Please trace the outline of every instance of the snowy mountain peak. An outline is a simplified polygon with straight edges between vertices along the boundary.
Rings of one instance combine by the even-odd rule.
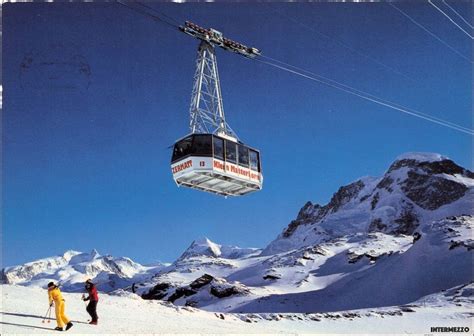
[[[474,178],[473,173],[468,170],[461,167],[453,161],[442,155],[431,153],[408,153],[398,157],[388,169],[387,173],[391,173],[397,171],[399,171],[397,178],[405,178],[405,174],[408,170],[412,170],[418,173],[423,173],[432,175],[439,174],[444,174],[453,175],[457,174],[464,175],[470,178]]]
[[[76,252],[74,256],[69,259],[66,259],[70,265],[78,264],[86,262],[91,262],[101,257],[97,250],[95,249],[94,249],[89,253]]]
[[[221,249],[221,245],[215,243],[206,237],[202,237],[193,241],[189,247],[184,252],[179,259],[183,259],[190,258],[196,256],[203,256],[218,257],[222,255]]]
[[[100,255],[98,251],[95,248],[90,252],[91,258],[96,259],[94,258],[100,257]]]
[[[67,261],[71,260],[74,257],[80,254],[82,254],[83,253],[78,251],[72,250],[67,250],[69,251],[64,252],[62,256],[66,261]]]
[[[200,237],[196,239],[195,239],[192,244],[199,245],[206,245],[210,246],[215,245],[217,244],[215,243],[208,238],[206,237]]]
[[[218,244],[205,237],[194,240],[192,243],[177,260],[176,263],[190,258],[199,257],[209,257],[213,258],[234,259],[246,257],[260,253],[261,249],[255,248],[242,248],[237,246],[223,245]]]
[[[423,152],[408,152],[398,156],[395,161],[408,160],[414,160],[420,162],[435,162],[439,161],[448,160],[448,158],[437,153]]]
[[[449,216],[473,213],[474,191],[474,173],[458,165],[454,162],[441,155],[432,153],[407,153],[398,157],[383,176],[378,178],[363,178],[340,188],[325,206],[308,202],[302,207],[297,216],[277,238],[263,252],[264,256],[316,244],[349,234],[366,234],[372,232],[382,232],[390,234],[413,234],[426,219],[435,220]]]

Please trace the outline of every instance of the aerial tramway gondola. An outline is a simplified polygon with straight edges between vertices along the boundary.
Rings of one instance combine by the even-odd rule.
[[[242,143],[225,120],[214,46],[218,46],[226,50],[234,52],[250,58],[260,55],[260,51],[223,37],[222,33],[212,29],[205,29],[186,20],[185,26],[180,26],[180,30],[201,40],[198,51],[190,111],[190,129],[191,133],[178,140],[174,145],[171,161],[171,167],[174,179],[178,186],[182,186],[226,196],[241,196],[261,189],[263,181],[259,151]]]

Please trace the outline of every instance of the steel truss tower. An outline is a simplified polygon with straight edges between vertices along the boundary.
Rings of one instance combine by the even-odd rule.
[[[229,136],[237,139],[238,137],[227,123],[225,118],[217,64],[214,46],[208,42],[202,40],[198,49],[198,55],[196,63],[196,69],[192,94],[190,110],[190,129],[191,133],[210,133]]]

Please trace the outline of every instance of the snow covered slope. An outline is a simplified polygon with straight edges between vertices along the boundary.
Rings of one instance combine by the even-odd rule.
[[[150,266],[143,266],[125,257],[115,258],[111,256],[101,256],[95,249],[89,253],[85,253],[74,251],[67,251],[62,255],[42,259],[22,265],[4,268],[1,273],[2,283],[11,284],[17,284],[27,286],[46,287],[47,283],[51,281],[61,284],[61,288],[66,291],[83,291],[85,280],[89,278],[98,284],[99,289],[107,292],[111,290],[124,287],[133,283],[152,276],[165,266],[161,264]]]
[[[212,313],[189,307],[178,307],[159,301],[142,301],[137,295],[124,293],[120,296],[102,295],[98,307],[99,323],[96,327],[86,323],[88,317],[83,303],[80,299],[80,294],[72,293],[65,293],[66,313],[74,324],[67,334],[178,334],[288,334],[352,334],[356,332],[362,334],[426,334],[431,332],[431,327],[447,327],[472,328],[472,312],[474,307],[471,298],[474,288],[472,284],[458,286],[441,293],[430,295],[408,305],[332,313],[292,314],[246,314]],[[2,307],[0,329],[1,335],[51,333],[55,325],[54,319],[48,323],[41,323],[47,307],[47,292],[43,289],[22,287],[11,285],[2,285]]]

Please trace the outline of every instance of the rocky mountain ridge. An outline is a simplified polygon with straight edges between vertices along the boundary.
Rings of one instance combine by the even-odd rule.
[[[458,215],[472,213],[473,189],[474,173],[462,167],[445,157],[429,153],[407,153],[397,158],[381,178],[363,178],[340,188],[332,197],[328,204],[322,206],[308,201],[301,209],[296,217],[270,245],[262,253],[269,254],[303,246],[311,242],[316,242],[356,232],[383,232],[391,234],[405,234],[412,235],[418,228],[422,221],[442,218],[451,215]],[[454,209],[449,209],[449,205],[465,196],[466,200]]]

